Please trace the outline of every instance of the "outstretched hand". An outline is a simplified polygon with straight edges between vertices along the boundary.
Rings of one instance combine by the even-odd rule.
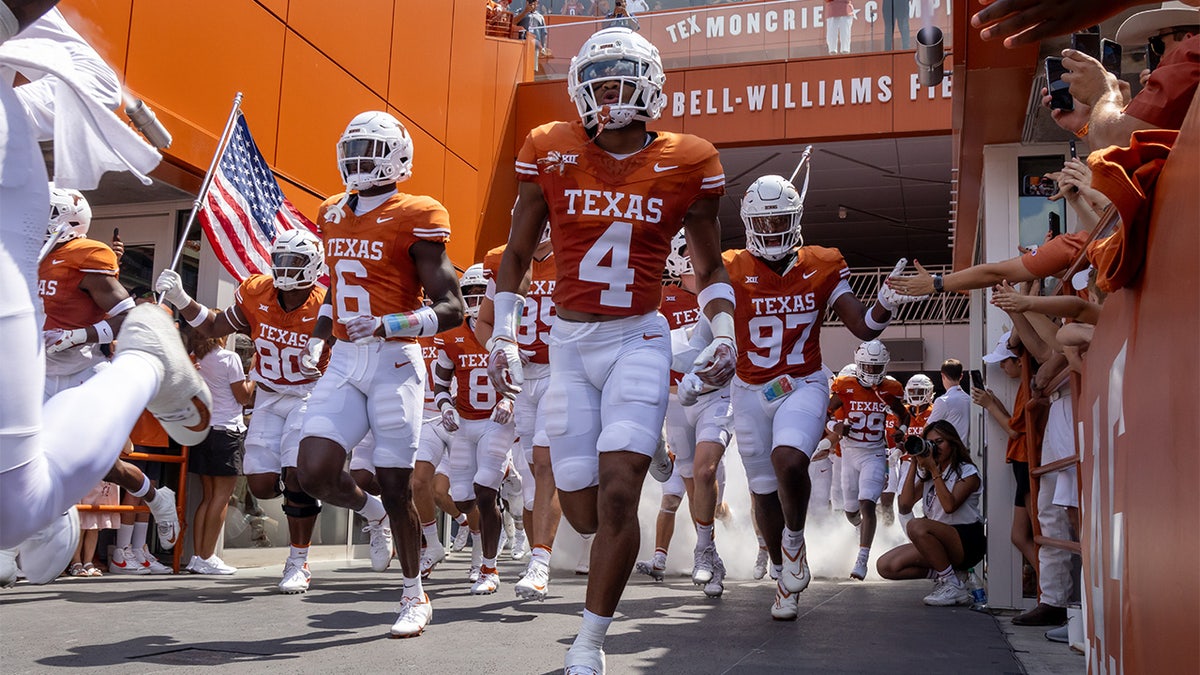
[[[980,29],[980,37],[984,40],[1003,39],[1005,47],[1012,48],[1022,45],[1037,43],[1046,38],[1063,35],[1100,23],[1126,9],[1143,3],[1138,0],[1117,0],[1109,2],[1098,2],[1091,0],[981,0],[984,8],[971,17],[971,26]]]
[[[900,294],[908,296],[923,296],[931,294],[935,291],[932,276],[918,261],[914,259],[913,264],[916,270],[916,274],[900,276],[899,275],[889,276],[886,280],[887,286]]]

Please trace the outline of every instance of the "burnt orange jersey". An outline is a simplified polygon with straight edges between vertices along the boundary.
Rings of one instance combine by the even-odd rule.
[[[557,273],[555,261],[555,257],[552,253],[543,260],[533,259],[531,269],[531,283],[526,295],[521,324],[517,337],[520,350],[530,354],[530,363],[548,364],[548,342],[550,329],[553,324],[555,315],[554,293]],[[505,247],[503,245],[489,251],[485,256],[483,262],[485,278],[489,280],[489,291],[493,288]]]
[[[933,409],[930,405],[916,406],[905,404],[905,408],[910,416],[908,429],[906,436],[914,435],[918,436],[922,434],[928,418]],[[889,450],[903,444],[895,440],[895,433],[899,425],[899,419],[893,412],[889,411],[885,421],[885,437]],[[911,457],[903,452],[900,456],[901,461],[909,461]]]
[[[475,337],[473,331],[464,324],[436,336],[434,342],[438,349],[437,364],[446,369],[453,368],[457,389],[454,407],[462,418],[473,420],[485,419],[490,415],[499,397],[491,383],[487,370],[488,353]]]
[[[884,436],[888,448],[893,449],[898,445],[895,439],[895,435],[899,421],[897,416],[889,410],[885,417],[884,428],[885,432]]]
[[[780,375],[805,376],[821,369],[820,330],[826,310],[843,293],[852,292],[847,281],[850,272],[838,249],[805,246],[798,249],[796,263],[781,277],[761,260],[745,250],[725,251],[724,260],[736,296],[735,323],[738,349],[737,375],[743,381],[752,384],[763,384]]]
[[[679,286],[671,285],[663,287],[662,296],[659,312],[666,318],[671,330],[691,326],[699,320],[701,311],[698,305],[696,295]],[[677,385],[684,374],[672,369],[671,374],[671,384]]]
[[[672,236],[680,229],[686,210],[699,198],[724,195],[724,176],[717,151],[710,143],[692,135],[658,132],[646,148],[620,161],[591,142],[579,121],[550,123],[531,130],[518,156],[516,166],[518,180],[538,183],[548,204],[553,246],[557,260],[557,282],[553,299],[560,309],[614,316],[634,316],[648,313],[658,308],[662,272]]]
[[[420,346],[423,360],[426,368],[426,377],[424,403],[425,409],[429,412],[436,412],[436,405],[434,401],[434,396],[432,388],[433,378],[433,366],[437,359],[438,349],[435,343],[435,336],[417,338]]]
[[[117,259],[111,248],[104,243],[84,238],[78,238],[59,245],[39,264],[38,277],[38,288],[43,304],[45,315],[44,329],[75,329],[93,325],[105,317],[107,309],[98,307],[89,294],[80,288],[85,274],[101,274],[115,277],[118,273]]]
[[[362,215],[353,212],[354,196],[344,208],[335,208],[343,195],[334,195],[320,206],[318,221],[324,238],[325,260],[329,270],[334,313],[333,335],[342,341],[348,339],[342,322],[359,315],[379,316],[415,310],[422,306],[423,287],[409,251],[416,241],[448,242],[450,230],[448,213],[438,201],[430,197],[397,193],[376,208]]]
[[[840,397],[845,414],[846,431],[842,442],[848,447],[881,447],[885,445],[885,422],[888,413],[891,409],[889,402],[902,400],[904,388],[900,382],[890,377],[885,377],[884,381],[872,388],[864,387],[854,376],[836,377],[831,388],[832,395]]]
[[[302,385],[310,384],[315,380],[300,373],[299,361],[317,319],[318,313],[326,295],[326,290],[317,285],[312,288],[306,301],[294,310],[286,311],[281,307],[272,276],[267,275],[252,275],[242,282],[235,294],[234,302],[248,325],[246,331],[253,340],[257,356],[251,378],[270,387]],[[319,367],[323,372],[328,362],[328,349],[323,356]]]

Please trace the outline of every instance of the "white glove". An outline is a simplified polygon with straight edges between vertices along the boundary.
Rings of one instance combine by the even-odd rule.
[[[85,343],[87,334],[86,329],[81,328],[72,330],[54,329],[47,330],[43,332],[43,336],[45,348],[47,354],[55,354],[69,349],[77,345]]]
[[[446,430],[450,432],[458,431],[459,425],[459,416],[453,406],[447,405],[442,411],[441,423]]]
[[[718,336],[698,355],[693,364],[692,372],[696,374],[701,381],[712,386],[719,387],[726,385],[732,378],[736,369],[737,354],[733,341],[724,336]]]
[[[488,373],[494,387],[503,396],[514,397],[521,392],[524,380],[522,356],[516,343],[507,339],[493,336],[488,342],[489,355],[488,368]]]
[[[155,283],[155,291],[162,294],[165,301],[177,309],[182,309],[191,303],[192,299],[184,289],[180,275],[172,269],[166,269],[161,272]]]
[[[349,319],[343,323],[349,339],[354,342],[369,340],[376,337],[376,331],[382,326],[382,320],[378,317],[367,315],[360,315]]]
[[[914,296],[902,294],[895,290],[885,283],[881,283],[878,290],[877,299],[878,304],[890,312],[894,312],[899,305],[905,304],[927,299],[929,295]],[[907,259],[901,258],[897,263],[893,270],[888,277],[890,279],[901,275],[907,265]]]
[[[707,388],[706,386],[695,373],[687,373],[683,377],[677,387],[677,396],[681,405],[685,407],[690,407],[696,403],[700,395],[711,388]]]
[[[307,378],[315,378],[320,376],[321,372],[318,365],[321,360],[326,344],[324,340],[316,337],[310,337],[299,360],[300,374]]]
[[[491,420],[501,425],[508,425],[513,419],[513,399],[507,396],[501,396],[499,400],[493,409],[491,416]]]

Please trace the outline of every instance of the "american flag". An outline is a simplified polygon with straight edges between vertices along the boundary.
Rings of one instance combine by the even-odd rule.
[[[284,196],[273,174],[253,140],[244,116],[239,114],[228,143],[218,164],[208,193],[199,213],[199,219],[217,257],[226,269],[239,283],[254,274],[271,274],[270,248],[278,233],[303,228],[319,235],[317,226],[300,213]]]

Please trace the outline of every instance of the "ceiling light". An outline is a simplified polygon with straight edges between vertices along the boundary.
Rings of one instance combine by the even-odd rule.
[[[845,206],[839,206],[838,211],[838,218],[842,220],[846,219],[847,215],[847,210]]]

